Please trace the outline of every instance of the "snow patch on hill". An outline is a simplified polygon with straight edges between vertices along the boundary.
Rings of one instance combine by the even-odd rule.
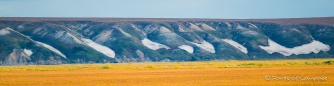
[[[76,43],[82,44],[82,40],[81,42],[78,38],[71,34],[67,32],[67,35],[71,37]]]
[[[161,26],[160,28],[160,32],[163,33],[171,33],[173,31],[171,31],[165,27]]]
[[[226,22],[225,23],[230,29],[232,26],[230,23]]]
[[[243,31],[242,34],[247,36],[254,35],[259,35],[259,33],[255,31],[249,30],[245,31]]]
[[[134,28],[135,31],[139,34],[141,38],[145,38],[146,37],[146,33],[137,27],[136,25],[132,24],[131,23],[131,27]]]
[[[5,27],[4,29],[0,30],[0,35],[3,35],[10,34],[10,30],[9,32]]]
[[[189,28],[196,31],[203,31],[201,28],[196,25],[192,23],[188,23],[190,24]]]
[[[66,56],[60,52],[60,51],[53,47],[47,44],[41,42],[35,41],[36,43],[45,47],[52,51],[65,58],[66,58]]]
[[[182,49],[190,53],[193,53],[194,50],[193,47],[192,47],[188,45],[180,45],[182,46],[178,46],[178,48]]]
[[[247,29],[239,24],[238,24],[236,28],[237,29],[243,30],[247,30]]]
[[[102,41],[102,43],[107,41],[110,37],[110,36],[113,31],[114,30],[104,30],[106,31],[102,31],[100,34],[93,38],[94,41],[94,38],[96,42],[101,43]]]
[[[70,33],[65,31],[57,31],[54,35],[54,36],[56,39],[60,39],[62,41],[69,43],[77,43],[82,44],[81,40],[80,40],[76,37]]]
[[[210,52],[211,53],[215,53],[215,51],[214,47],[211,43],[204,41],[200,42],[202,43],[197,43],[191,42],[191,43],[196,45],[197,46],[205,50]]]
[[[96,50],[109,57],[114,58],[115,56],[115,52],[111,49],[107,47],[94,42],[95,41],[93,41],[89,39],[81,38],[84,42],[86,44]]]
[[[229,44],[238,49],[244,53],[247,54],[248,53],[247,48],[240,44],[230,39],[222,39],[223,41]]]
[[[210,26],[206,24],[202,23],[203,24],[200,24],[202,28],[202,29],[206,30],[210,30],[215,31],[215,29]]]
[[[23,51],[26,55],[30,56],[34,53],[32,51],[28,49],[24,49]]]
[[[156,42],[154,42],[146,38],[142,40],[141,40],[143,45],[150,49],[155,50],[162,48],[169,49],[171,49],[167,46]]]
[[[125,35],[127,37],[132,37],[130,34],[122,30],[124,29],[117,27],[118,30],[122,32],[121,33]]]
[[[57,31],[55,35],[54,36],[55,38],[59,38],[63,36],[64,34],[65,33],[67,32],[63,31]]]
[[[297,55],[302,54],[309,54],[313,52],[316,53],[320,53],[318,52],[323,51],[325,52],[330,50],[330,49],[329,45],[324,44],[321,42],[314,40],[310,43],[301,45],[302,46],[298,46],[291,48],[287,48],[269,39],[268,40],[269,46],[263,46],[259,45],[260,48],[266,51],[270,54],[274,53],[275,52],[282,54],[285,56],[289,56],[293,54]]]
[[[247,23],[250,25],[250,28],[259,28],[257,26],[251,23]]]
[[[181,32],[188,32],[190,31],[186,30],[184,26],[180,25],[178,25],[178,30]]]

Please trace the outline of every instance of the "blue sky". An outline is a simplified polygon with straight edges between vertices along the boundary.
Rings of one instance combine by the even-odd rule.
[[[110,17],[133,18],[209,18],[232,19],[241,19],[264,18],[290,18],[313,17],[334,17],[334,0],[0,0],[0,17]]]

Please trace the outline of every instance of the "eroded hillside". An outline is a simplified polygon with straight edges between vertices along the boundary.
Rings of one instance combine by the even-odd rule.
[[[133,19],[121,19],[117,20],[112,18],[106,19],[98,18],[94,19],[73,19],[69,18],[63,20],[55,18],[54,19],[26,18],[0,18],[0,64],[5,65],[47,64],[80,63],[120,62],[175,61],[189,61],[212,60],[245,59],[265,59],[288,58],[310,58],[333,57],[334,53],[334,24],[328,23],[323,23],[325,18],[321,21],[304,22],[281,22],[284,20],[232,20],[188,19],[166,19],[166,21],[154,19]],[[329,20],[334,18],[328,18]]]

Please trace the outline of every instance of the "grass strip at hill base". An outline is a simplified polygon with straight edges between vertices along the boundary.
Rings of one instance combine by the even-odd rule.
[[[192,62],[155,62],[133,63],[117,63],[95,64],[74,64],[52,65],[39,65],[17,66],[0,66],[0,72],[6,72],[25,71],[65,71],[86,70],[99,70],[103,69],[116,70],[153,70],[174,69],[196,69],[217,68],[260,68],[281,67],[302,66],[311,66],[330,65],[334,65],[334,59],[294,59],[292,60],[247,60],[243,61],[239,60],[218,61],[214,61]]]

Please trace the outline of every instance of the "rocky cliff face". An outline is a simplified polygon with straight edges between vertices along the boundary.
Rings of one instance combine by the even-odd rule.
[[[312,58],[333,57],[334,53],[334,24],[324,24],[314,21],[308,23],[304,21],[301,23],[296,22],[275,22],[275,20],[268,21],[254,20],[216,20],[204,19],[200,20],[192,19],[166,19],[166,22],[162,19],[111,19],[104,19],[104,21],[98,21],[99,19],[70,19],[26,18],[0,18],[0,64],[5,65],[48,64],[79,63],[121,62],[174,61],[189,61],[212,60],[245,59],[266,59],[289,58]]]

